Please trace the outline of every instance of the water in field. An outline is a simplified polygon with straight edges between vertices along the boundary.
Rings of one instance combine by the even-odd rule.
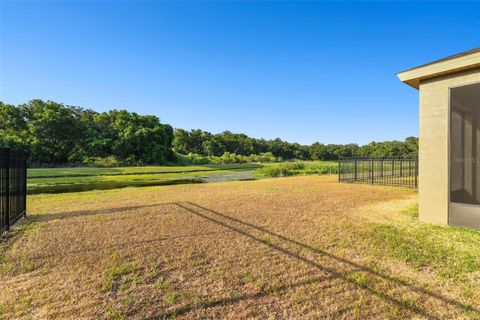
[[[253,173],[253,171],[240,171],[236,172],[233,172],[218,174],[207,175],[203,177],[202,178],[203,181],[209,183],[215,182],[234,181],[242,181],[255,180]]]

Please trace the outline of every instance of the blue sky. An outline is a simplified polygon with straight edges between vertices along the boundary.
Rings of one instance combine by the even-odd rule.
[[[64,2],[4,2],[0,3],[1,68],[0,99],[6,103],[20,104],[34,98],[56,101],[103,111],[122,108],[142,114],[154,114],[177,128],[198,128],[213,132],[228,130],[245,133],[255,137],[276,138],[308,144],[317,141],[328,143],[363,143],[403,138],[418,134],[418,92],[400,82],[395,73],[452,54],[480,46],[480,2],[461,3],[407,2],[338,3],[302,2]]]

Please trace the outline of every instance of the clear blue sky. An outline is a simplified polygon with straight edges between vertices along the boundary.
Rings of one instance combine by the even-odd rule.
[[[0,98],[3,102],[17,104],[38,98],[91,108],[98,111],[123,108],[142,114],[154,114],[175,127],[188,129],[197,128],[213,132],[228,130],[245,133],[255,137],[276,138],[308,144],[317,141],[328,143],[368,142],[399,139],[418,134],[417,91],[401,83],[395,75],[399,71],[480,45],[480,2],[462,3],[403,3],[365,3],[185,2],[7,2],[1,1],[1,71]]]

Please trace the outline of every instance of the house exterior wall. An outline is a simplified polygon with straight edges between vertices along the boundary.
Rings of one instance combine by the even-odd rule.
[[[426,80],[420,83],[419,134],[420,141],[419,152],[419,217],[422,221],[444,225],[448,224],[449,196],[449,88],[476,82],[480,82],[480,68],[437,78]]]

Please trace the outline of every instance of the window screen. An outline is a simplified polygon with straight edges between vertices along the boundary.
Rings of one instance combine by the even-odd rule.
[[[451,89],[450,98],[450,197],[450,201],[454,202],[470,204],[480,204],[480,83],[455,88]]]

